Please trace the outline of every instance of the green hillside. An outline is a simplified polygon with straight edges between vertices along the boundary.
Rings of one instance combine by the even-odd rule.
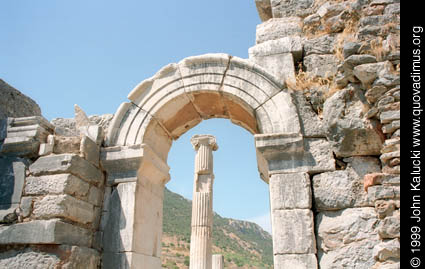
[[[223,254],[225,258],[225,266],[229,267],[252,268],[272,268],[272,240],[271,235],[264,231],[261,227],[254,223],[250,222],[223,218],[214,212],[213,229],[213,253]],[[187,268],[189,257],[190,236],[191,214],[191,201],[177,194],[165,189],[164,197],[163,230],[162,254],[163,267],[170,268]]]

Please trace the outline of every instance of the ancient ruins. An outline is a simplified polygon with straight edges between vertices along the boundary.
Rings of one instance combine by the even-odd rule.
[[[47,121],[36,104],[0,80],[1,93],[15,95],[19,105],[0,97],[0,267],[13,268],[160,268],[164,186],[170,180],[167,156],[173,141],[203,120],[216,117],[225,118],[251,132],[254,137],[260,177],[269,185],[272,223],[274,268],[357,268],[392,269],[400,268],[400,14],[400,0],[363,0],[341,1],[299,0],[255,0],[262,22],[256,28],[256,44],[249,49],[249,60],[225,54],[209,54],[190,57],[164,67],[152,77],[144,80],[129,93],[128,100],[120,105],[113,116],[106,115],[88,117],[76,106],[76,119]],[[204,179],[212,184],[211,164],[198,158],[199,183],[194,187],[205,190]],[[193,197],[207,204],[208,192],[201,192]],[[214,143],[199,142],[198,156],[203,147],[213,150]],[[203,218],[205,228],[194,226],[193,230],[210,228]]]
[[[215,137],[211,135],[196,135],[190,140],[196,152],[195,163],[195,170],[193,194],[192,207],[191,237],[190,246],[190,269],[212,269],[212,237],[213,215],[213,185],[214,181],[213,166],[213,156],[212,152],[218,149]]]

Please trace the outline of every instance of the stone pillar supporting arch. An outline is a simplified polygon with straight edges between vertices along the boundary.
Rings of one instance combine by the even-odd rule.
[[[305,268],[317,264],[311,208],[311,190],[306,172],[332,170],[332,163],[328,160],[320,160],[314,151],[327,150],[321,139],[305,139],[301,131],[298,113],[289,90],[265,70],[249,61],[224,54],[209,54],[187,58],[176,64],[168,64],[152,77],[140,83],[128,96],[130,102],[123,103],[115,114],[107,133],[107,146],[102,153],[102,163],[108,174],[108,183],[111,187],[112,193],[105,203],[103,227],[104,268],[110,266],[107,260],[112,262],[111,268],[160,268],[160,253],[162,226],[162,196],[164,185],[169,180],[167,160],[168,153],[173,141],[204,119],[215,118],[227,118],[246,129],[255,135],[258,165],[261,178],[270,184],[272,210],[274,255],[275,268],[281,268],[289,264],[297,264]],[[292,234],[293,247],[286,242],[286,234]],[[299,202],[298,191],[304,194]]]

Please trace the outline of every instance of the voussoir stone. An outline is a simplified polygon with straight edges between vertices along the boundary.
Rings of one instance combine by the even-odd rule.
[[[75,154],[61,154],[59,155],[54,155],[44,156],[40,158],[30,166],[29,170],[34,176],[64,173],[70,173],[80,178],[85,180],[90,183],[98,185],[103,183],[103,176],[102,172],[93,165],[79,156]]]

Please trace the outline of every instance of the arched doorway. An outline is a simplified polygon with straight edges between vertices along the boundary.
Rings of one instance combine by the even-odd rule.
[[[103,237],[104,259],[111,268],[161,268],[160,256],[162,225],[162,206],[164,184],[169,180],[167,157],[172,141],[204,119],[213,118],[227,118],[251,132],[255,138],[258,168],[262,179],[270,184],[270,194],[275,268],[280,268],[289,264],[312,268],[316,266],[316,249],[311,208],[311,193],[309,177],[306,172],[323,169],[313,154],[308,151],[310,147],[320,147],[313,142],[305,140],[301,132],[299,116],[290,91],[264,70],[249,61],[223,54],[209,54],[200,56],[189,57],[176,64],[171,64],[163,68],[155,75],[139,84],[128,96],[130,102],[121,105],[115,115],[107,135],[107,147],[102,153],[103,164],[108,174],[108,183],[114,187],[109,202],[109,216]]]

